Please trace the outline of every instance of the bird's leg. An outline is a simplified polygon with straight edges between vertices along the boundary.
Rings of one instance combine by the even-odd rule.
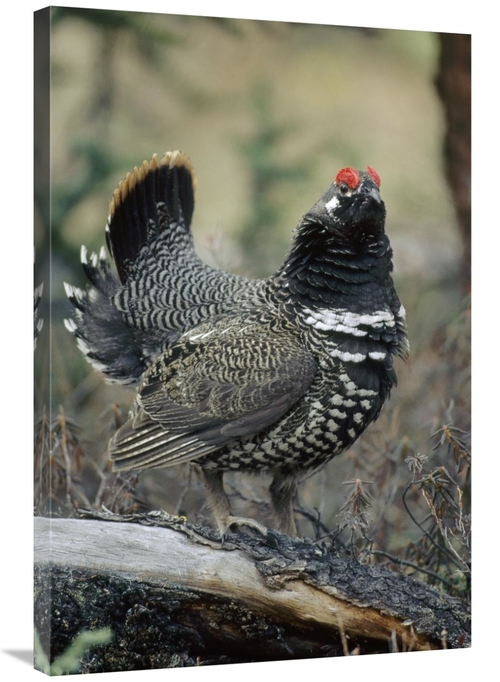
[[[223,472],[219,470],[203,469],[201,471],[207,493],[208,502],[216,521],[220,533],[222,538],[226,537],[227,533],[231,526],[246,526],[256,530],[266,537],[268,534],[268,529],[262,524],[250,518],[237,517],[233,515],[229,500],[224,489],[223,482]]]
[[[297,536],[297,530],[293,513],[293,502],[296,494],[297,486],[297,478],[296,474],[285,474],[278,469],[274,474],[270,489],[271,500],[274,512],[274,517],[276,530],[291,536]]]

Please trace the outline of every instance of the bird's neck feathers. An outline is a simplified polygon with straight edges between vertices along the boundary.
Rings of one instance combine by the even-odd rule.
[[[271,281],[280,299],[287,298],[306,305],[316,302],[321,305],[340,303],[347,298],[362,295],[363,290],[374,286],[389,283],[392,269],[392,251],[387,236],[382,233],[366,238],[362,244],[341,239],[328,227],[305,216],[296,229],[289,253],[285,261]]]

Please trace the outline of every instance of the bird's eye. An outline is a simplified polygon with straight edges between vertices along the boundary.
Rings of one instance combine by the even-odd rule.
[[[339,185],[339,189],[342,194],[346,194],[347,193],[349,189],[348,185],[344,182],[341,182]]]

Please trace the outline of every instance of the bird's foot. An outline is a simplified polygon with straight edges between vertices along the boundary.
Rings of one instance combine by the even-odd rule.
[[[254,519],[230,515],[225,519],[223,523],[219,523],[219,529],[221,534],[222,542],[228,537],[228,533],[232,527],[237,527],[244,526],[255,530],[266,538],[268,537],[270,532],[268,528]]]

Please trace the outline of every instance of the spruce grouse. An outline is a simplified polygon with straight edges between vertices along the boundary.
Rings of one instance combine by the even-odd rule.
[[[392,250],[384,231],[385,207],[379,194],[380,179],[375,169],[342,168],[329,188],[298,223],[287,258],[275,274],[264,280],[252,280],[206,266],[195,253],[190,228],[194,205],[195,178],[190,160],[178,150],[147,161],[126,176],[113,195],[106,230],[107,245],[117,270],[113,271],[103,249],[89,258],[82,246],[82,264],[90,284],[85,291],[65,284],[75,315],[65,323],[88,360],[111,380],[139,386],[129,419],[110,440],[109,451],[115,470],[151,468],[190,462],[200,465],[209,501],[222,536],[233,525],[251,525],[266,533],[259,522],[233,516],[223,485],[223,471],[270,471],[272,478],[270,493],[276,530],[296,534],[292,507],[299,474],[316,469],[350,446],[378,415],[396,380],[392,356],[407,357],[409,350],[404,311],[392,283]]]

